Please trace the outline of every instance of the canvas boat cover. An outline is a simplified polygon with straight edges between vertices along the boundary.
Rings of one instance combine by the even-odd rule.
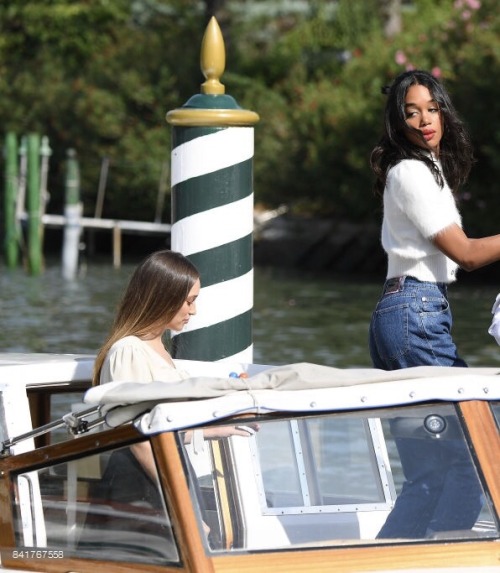
[[[240,413],[301,412],[307,413],[353,409],[363,409],[433,401],[500,400],[500,368],[465,368],[424,366],[392,371],[387,371],[370,368],[360,369],[342,369],[307,363],[299,363],[265,369],[247,378],[215,377],[198,376],[175,382],[113,382],[88,389],[83,402],[90,405],[98,405],[106,416],[106,423],[112,427],[134,420],[141,431],[149,434],[199,425]]]

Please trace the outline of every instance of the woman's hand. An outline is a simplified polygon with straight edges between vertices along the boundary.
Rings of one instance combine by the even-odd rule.
[[[249,423],[249,424],[233,426],[216,426],[203,429],[204,439],[217,439],[237,435],[247,437],[254,435],[261,427],[256,423]]]
[[[241,424],[236,426],[220,426],[208,427],[203,429],[191,430],[186,431],[184,435],[184,444],[189,444],[193,442],[193,438],[194,436],[195,450],[199,447],[202,451],[202,440],[211,440],[224,438],[236,435],[244,437],[249,437],[259,431],[260,427],[258,423],[250,423],[245,425]],[[196,443],[199,442],[200,438],[203,438],[197,447]]]

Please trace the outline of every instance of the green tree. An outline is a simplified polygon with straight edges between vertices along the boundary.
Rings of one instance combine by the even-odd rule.
[[[285,203],[297,211],[318,213],[361,221],[378,217],[378,206],[371,194],[372,180],[368,165],[369,154],[380,134],[384,101],[380,90],[400,72],[412,67],[430,70],[442,79],[451,91],[455,104],[470,129],[474,139],[478,163],[462,196],[465,223],[479,234],[496,229],[495,204],[496,182],[499,176],[498,144],[500,137],[494,118],[500,104],[497,76],[500,51],[500,17],[494,0],[417,0],[401,4],[401,33],[386,34],[387,0],[367,1],[339,0],[333,10],[330,2],[317,2],[321,9],[293,19],[284,17],[274,25],[273,32],[262,33],[262,22],[252,48],[252,25],[240,37],[241,52],[238,69],[246,79],[231,79],[241,91],[241,101],[261,113],[261,123],[257,129],[256,160],[256,195],[272,205]]]
[[[136,4],[133,12],[129,0],[104,1],[40,0],[33,2],[11,0],[0,8],[0,24],[2,31],[0,46],[0,114],[3,132],[14,131],[20,134],[35,131],[48,135],[54,151],[51,163],[52,209],[57,210],[62,200],[62,168],[66,150],[70,147],[76,148],[81,166],[84,205],[92,215],[102,157],[110,158],[110,173],[104,215],[125,218],[152,219],[162,163],[168,158],[169,134],[164,112],[182,104],[195,87],[195,69],[200,50],[184,40],[195,31],[198,37],[202,29],[199,15],[185,10],[182,2]]]
[[[108,157],[111,164],[103,216],[152,220],[162,164],[169,161],[170,135],[164,114],[197,93],[203,80],[199,66],[200,45],[207,19],[214,13],[220,18],[226,42],[227,60],[223,83],[241,106],[258,112],[262,119],[256,127],[255,160],[255,199],[271,207],[286,203],[292,211],[366,222],[379,217],[377,200],[373,197],[369,155],[380,133],[384,100],[380,88],[409,67],[428,68],[445,81],[474,138],[478,163],[462,196],[465,224],[479,234],[495,230],[496,182],[500,179],[499,132],[495,120],[500,103],[497,78],[500,54],[500,19],[495,0],[313,0],[306,3],[287,3],[264,0],[219,0],[203,2],[174,0],[11,0],[0,5],[0,133],[37,131],[49,136],[54,151],[51,161],[51,211],[61,211],[63,194],[63,163],[68,147],[77,149],[82,175],[83,198],[88,214],[93,214],[102,157]],[[391,20],[399,25],[388,30]],[[164,220],[169,216],[166,202]]]

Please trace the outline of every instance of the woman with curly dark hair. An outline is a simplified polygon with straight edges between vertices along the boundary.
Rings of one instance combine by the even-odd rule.
[[[474,239],[468,237],[463,230],[455,196],[460,186],[466,182],[473,162],[473,153],[469,136],[442,84],[428,72],[416,70],[402,73],[385,91],[388,96],[385,112],[385,127],[383,135],[371,154],[371,165],[376,178],[375,189],[383,198],[382,244],[388,258],[388,267],[383,293],[373,314],[370,329],[370,354],[375,367],[388,370],[420,365],[466,366],[465,361],[459,356],[451,335],[452,319],[447,297],[447,285],[455,281],[458,268],[470,271],[500,260],[500,235]]]
[[[402,73],[383,91],[387,96],[384,133],[371,154],[371,166],[376,177],[375,189],[383,198],[382,244],[388,258],[387,274],[382,294],[373,313],[370,326],[370,353],[374,367],[389,370],[418,366],[444,366],[467,367],[466,362],[459,356],[451,334],[452,318],[447,296],[447,285],[455,281],[458,268],[470,271],[500,260],[500,235],[471,240],[463,231],[455,194],[466,181],[473,163],[472,147],[468,133],[458,116],[443,85],[427,71],[412,70]],[[440,439],[417,439],[411,435],[397,435],[397,427],[390,427],[395,436],[405,479],[395,505],[377,537],[384,538],[426,538],[451,530],[471,530],[482,508],[481,490],[477,476],[459,431],[454,436]]]

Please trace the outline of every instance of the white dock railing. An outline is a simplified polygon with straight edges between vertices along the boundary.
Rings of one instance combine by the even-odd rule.
[[[104,230],[111,230],[113,238],[113,266],[118,269],[121,265],[121,237],[123,232],[170,236],[171,225],[166,223],[147,222],[141,221],[109,219],[88,217],[80,217],[77,224],[83,229],[86,228]],[[49,214],[44,213],[41,218],[43,226],[63,229],[70,223],[65,215]],[[27,218],[25,213],[21,218],[23,219]]]

